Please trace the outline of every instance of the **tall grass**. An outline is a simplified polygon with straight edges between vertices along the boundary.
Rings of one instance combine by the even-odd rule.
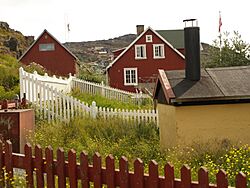
[[[89,104],[92,104],[92,101],[95,101],[98,107],[101,107],[117,109],[153,109],[153,104],[151,99],[149,99],[145,102],[140,105],[135,104],[131,102],[132,103],[128,103],[122,102],[118,100],[112,99],[108,99],[103,96],[99,95],[95,95],[87,93],[82,93],[78,90],[80,89],[74,89],[71,94],[74,97],[80,100]]]
[[[158,128],[152,124],[142,124],[136,125],[129,123],[125,123],[117,119],[107,120],[101,119],[92,119],[87,117],[85,118],[79,118],[67,123],[49,124],[45,122],[38,124],[35,131],[35,133],[29,138],[32,145],[39,144],[43,147],[50,145],[56,150],[59,147],[63,147],[66,152],[73,147],[78,154],[82,151],[88,152],[90,162],[95,152],[99,152],[103,158],[112,153],[118,163],[119,158],[124,155],[128,158],[131,169],[133,161],[137,158],[141,158],[144,162],[146,172],[148,168],[148,162],[151,160],[155,160],[159,163],[160,174],[163,175],[164,165],[169,161],[175,166],[175,174],[178,178],[180,176],[179,172],[183,164],[188,164],[192,169],[192,179],[197,179],[197,172],[200,167],[204,166],[208,168],[210,176],[210,181],[215,182],[215,175],[220,169],[224,169],[227,173],[230,184],[234,186],[235,174],[242,170],[248,177],[248,183],[250,183],[250,147],[246,145],[235,145],[229,141],[221,140],[212,140],[208,143],[195,143],[191,146],[187,147],[178,146],[164,151],[160,148],[160,141]]]

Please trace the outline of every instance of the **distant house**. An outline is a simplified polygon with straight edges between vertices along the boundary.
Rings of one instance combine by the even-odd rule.
[[[33,62],[34,62],[41,65],[53,74],[61,76],[67,76],[69,73],[73,74],[77,74],[78,70],[78,58],[73,54],[65,47],[52,35],[46,30],[44,30],[40,36],[37,39],[29,48],[20,58],[19,61],[24,64],[27,65]]]
[[[106,69],[107,76],[110,87],[113,87],[128,91],[135,92],[137,88],[144,87],[147,85],[154,83],[157,77],[158,69],[171,70],[179,70],[185,68],[185,59],[183,54],[184,48],[183,34],[183,30],[165,31],[156,31],[149,27],[148,29],[144,30],[144,26],[139,25],[141,26],[137,26],[137,33],[138,37],[126,48],[118,50],[114,52],[114,59],[110,65]],[[167,39],[167,35],[169,38],[173,39]],[[171,44],[169,41],[171,40]]]
[[[157,102],[157,107],[159,114],[160,138],[162,147],[166,148],[178,145],[188,145],[199,142],[199,143],[217,140],[229,140],[235,142],[240,141],[244,143],[250,144],[250,139],[249,135],[250,129],[250,66],[200,69],[199,27],[190,27],[185,29],[185,36],[189,37],[185,41],[186,66],[185,70],[177,70],[171,71],[159,70],[158,78],[155,86],[154,94],[154,98]]]

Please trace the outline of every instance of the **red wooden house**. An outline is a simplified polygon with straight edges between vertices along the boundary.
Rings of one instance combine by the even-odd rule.
[[[181,37],[175,36],[175,37],[178,42],[173,45],[168,42],[170,40],[166,40],[166,34],[169,38],[169,35],[167,35],[168,31],[160,31],[158,32],[149,27],[145,32],[143,26],[137,26],[137,31],[138,37],[126,48],[115,51],[114,56],[115,58],[112,63],[108,66],[106,70],[108,81],[110,86],[113,87],[128,91],[135,92],[137,88],[142,89],[151,85],[150,87],[153,88],[157,75],[158,69],[171,70],[185,69],[185,58],[183,54],[184,50],[184,35],[183,30],[176,30],[172,31],[172,36],[175,33]],[[173,43],[174,39],[172,39],[172,43]]]
[[[77,74],[78,70],[78,58],[73,54],[65,47],[52,35],[46,30],[44,30],[40,36],[37,39],[29,48],[20,58],[19,61],[24,64],[27,65],[33,62],[34,62],[41,65],[49,71],[50,73],[61,76],[66,76],[70,73],[75,74]]]

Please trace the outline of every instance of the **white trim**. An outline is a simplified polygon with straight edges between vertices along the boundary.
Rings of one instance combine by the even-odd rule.
[[[164,44],[153,44],[153,58],[156,59],[161,59],[165,58],[165,48]],[[161,48],[161,52],[162,56],[156,56],[155,52],[155,48],[160,46]]]
[[[137,86],[138,84],[138,75],[137,70],[139,69],[135,68],[125,68],[123,69],[124,79],[124,85],[127,86]],[[130,71],[135,70],[135,83],[127,83],[126,80],[126,71],[129,70]],[[130,73],[130,80],[131,78],[131,71]]]
[[[135,45],[135,59],[147,59],[146,48],[146,44],[137,44],[139,45]],[[137,56],[138,54],[137,55],[137,50],[138,46],[139,48],[144,47],[142,48],[143,52],[142,54],[145,55],[143,57]]]
[[[147,43],[152,42],[153,42],[153,38],[152,35],[146,35],[146,41]]]
[[[149,27],[137,37],[123,52],[111,63],[110,62],[109,66],[107,66],[106,70],[107,72],[109,68],[113,66],[113,64],[117,62],[132,46],[145,34],[148,30],[150,30],[163,41],[182,58],[185,59],[185,56],[171,45],[171,44],[158,33],[151,28]]]

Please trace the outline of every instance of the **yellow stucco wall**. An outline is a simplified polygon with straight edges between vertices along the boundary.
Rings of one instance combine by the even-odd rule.
[[[234,142],[240,141],[244,143],[250,144],[250,104],[244,103],[246,104],[234,104],[212,105],[186,106],[179,106],[177,107],[169,105],[158,104],[157,107],[159,111],[159,115],[160,137],[162,147],[165,148],[181,144],[188,145],[194,142],[206,142],[212,139],[229,139]]]

